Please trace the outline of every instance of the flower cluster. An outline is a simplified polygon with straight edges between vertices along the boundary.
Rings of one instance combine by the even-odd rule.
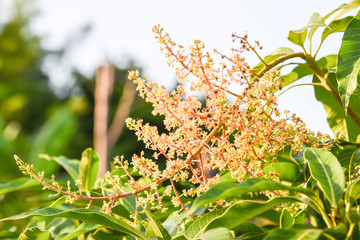
[[[254,50],[258,43],[254,47],[249,44],[246,35],[244,38],[234,35],[234,40],[240,40],[240,49],[233,49],[229,55],[222,54],[215,50],[213,56],[205,50],[204,43],[197,40],[187,49],[175,43],[158,25],[153,30],[170,67],[175,69],[179,85],[171,92],[167,92],[165,88],[140,77],[139,72],[130,72],[129,77],[136,85],[140,96],[153,105],[153,115],[163,115],[165,131],[161,132],[155,126],[151,126],[141,120],[127,119],[126,123],[129,129],[133,130],[140,141],[144,142],[146,147],[154,152],[151,159],[144,156],[144,154],[134,155],[130,163],[116,156],[115,163],[123,172],[122,176],[109,174],[98,180],[97,184],[103,191],[103,197],[91,197],[89,193],[85,195],[73,194],[70,190],[66,192],[53,186],[58,192],[69,195],[69,199],[108,200],[103,210],[108,213],[117,204],[116,199],[135,194],[137,206],[144,206],[151,203],[154,208],[161,208],[164,197],[171,197],[174,205],[185,209],[187,203],[183,203],[184,197],[194,197],[204,192],[219,181],[221,171],[229,171],[234,179],[240,182],[246,178],[259,176],[275,179],[279,176],[275,173],[265,173],[263,169],[264,164],[276,161],[276,154],[290,144],[295,152],[299,152],[305,144],[316,146],[326,145],[327,136],[316,134],[309,130],[299,118],[286,112],[282,113],[278,110],[276,93],[281,87],[281,79],[276,71],[270,70],[260,76],[255,75],[242,56],[243,51]],[[186,182],[190,182],[192,187],[178,191],[175,182]],[[166,160],[166,167],[162,170],[156,162],[161,154]],[[147,180],[146,184],[133,177],[135,172]],[[113,195],[109,196],[105,189],[107,184],[112,186]],[[160,192],[158,186],[165,181],[169,184]],[[207,173],[209,169],[217,171],[216,175],[210,177]],[[221,60],[217,64],[215,58]],[[187,90],[183,86],[189,86]]]
[[[155,161],[161,153],[167,161],[165,170],[160,171],[154,160],[143,158],[135,155],[132,160],[133,166],[140,171],[141,175],[151,177],[154,182],[164,179],[169,179],[176,182],[189,180],[195,187],[183,192],[182,195],[189,196],[199,195],[218,182],[219,174],[212,178],[207,178],[205,169],[215,169],[221,172],[229,169],[233,178],[240,182],[246,177],[265,177],[276,178],[276,173],[265,174],[262,166],[267,163],[276,161],[276,154],[288,145],[292,146],[295,152],[299,152],[305,143],[315,146],[321,145],[330,138],[320,134],[314,135],[299,118],[286,112],[282,114],[277,108],[277,98],[276,93],[281,87],[281,79],[276,71],[270,70],[260,78],[253,74],[250,68],[241,55],[244,50],[255,49],[247,42],[247,37],[243,38],[233,35],[234,39],[240,39],[241,49],[233,49],[229,57],[214,50],[216,56],[223,60],[217,65],[209,52],[205,52],[205,45],[197,39],[188,51],[182,46],[175,43],[159,26],[155,26],[153,30],[170,66],[175,69],[179,85],[170,93],[163,87],[140,77],[138,72],[130,72],[129,77],[136,84],[139,95],[154,106],[153,115],[163,115],[166,133],[160,133],[156,127],[145,124],[140,120],[128,119],[126,123],[128,127],[136,132],[138,139],[144,142],[146,147],[154,151],[153,157]],[[185,91],[181,83],[189,82],[189,90]],[[199,97],[199,93],[204,96],[203,100]],[[235,87],[239,92],[233,91]]]

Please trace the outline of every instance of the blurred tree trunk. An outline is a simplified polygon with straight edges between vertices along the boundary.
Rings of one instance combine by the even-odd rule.
[[[102,176],[106,173],[107,169],[107,157],[108,153],[107,132],[109,101],[110,94],[111,94],[114,82],[114,66],[108,63],[98,68],[96,79],[94,97],[95,101],[94,110],[94,150],[98,153],[100,161],[99,170],[98,176]]]
[[[126,81],[123,87],[122,94],[117,105],[114,117],[108,127],[109,100],[114,86],[115,72],[114,66],[108,63],[98,68],[94,96],[95,101],[94,112],[94,150],[99,154],[100,163],[98,176],[103,176],[106,172],[108,168],[108,154],[115,144],[119,137],[125,125],[125,119],[129,116],[133,102],[136,96],[136,89],[134,83],[130,81]]]

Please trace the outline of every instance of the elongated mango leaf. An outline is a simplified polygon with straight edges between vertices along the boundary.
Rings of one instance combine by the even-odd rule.
[[[118,219],[97,211],[90,209],[79,209],[65,210],[54,208],[49,207],[30,212],[28,212],[13,216],[2,219],[0,221],[16,220],[34,216],[38,216],[56,218],[64,218],[75,219],[79,220],[103,225],[103,226],[110,227],[116,230],[144,239],[148,239],[144,234],[130,225],[126,222],[122,220]]]
[[[330,152],[320,148],[307,148],[304,153],[304,157],[308,163],[310,171],[312,176],[317,182],[319,186],[322,190],[328,199],[331,203],[333,207],[336,207],[339,200],[342,196],[344,191],[345,185],[345,178],[343,170],[340,164],[335,156]]]
[[[240,183],[234,183],[228,182],[220,183],[212,187],[206,192],[196,199],[189,210],[179,215],[176,220],[171,223],[171,229],[169,229],[170,234],[172,234],[178,224],[179,224],[187,217],[201,207],[205,206],[206,204],[218,201],[222,199],[226,199],[229,201],[233,199],[241,199],[241,197],[246,197],[248,193],[253,192],[284,190],[292,191],[301,193],[307,196],[313,200],[317,198],[311,190],[299,187],[293,187],[282,184],[273,180],[262,178],[252,178]],[[320,210],[316,206],[312,205],[312,208],[316,211]],[[308,204],[312,204],[311,202]]]
[[[171,238],[170,234],[168,232],[160,222],[156,219],[153,216],[149,211],[145,210],[145,213],[147,217],[150,222],[150,224],[152,231],[157,238],[158,239],[170,240]],[[147,230],[146,234],[149,235]]]
[[[348,176],[349,180],[353,180],[353,179],[358,177],[358,171],[357,167],[359,166],[360,160],[360,148],[357,148],[352,154],[349,163],[348,172]]]
[[[350,16],[337,20],[333,21],[329,24],[329,28],[325,28],[322,34],[321,41],[321,43],[330,35],[337,32],[341,32],[345,31],[346,28],[350,22],[353,18],[352,16]]]
[[[332,150],[333,155],[334,154],[345,171],[344,172],[346,178],[346,182],[351,182],[357,178],[357,174],[358,170],[357,167],[360,163],[360,148],[355,145],[349,144],[350,145],[341,146],[341,148]]]
[[[191,207],[192,210],[198,209],[208,203],[217,201],[223,199],[230,200],[234,198],[241,198],[241,196],[250,192],[270,191],[283,190],[287,190],[302,193],[310,197],[314,196],[314,193],[307,189],[298,187],[293,187],[282,184],[273,180],[262,178],[252,178],[240,183],[220,183],[214,186],[195,200]]]
[[[346,239],[346,237],[348,230],[347,226],[344,225],[346,224],[339,222],[336,227],[332,228],[328,228],[324,229],[323,230],[324,235],[328,236],[330,239],[330,234],[333,238],[334,239]],[[354,239],[353,237],[352,239]]]
[[[359,36],[360,32],[360,10],[357,15],[350,22],[345,30],[341,45],[338,55],[337,66],[337,75],[338,87],[339,93],[341,97],[345,111],[345,113],[349,105],[350,99],[357,87],[357,80],[360,68],[360,40]]]
[[[350,211],[349,215],[352,222],[352,223],[356,223],[360,224],[360,214],[359,207],[357,206],[355,206],[351,208]],[[360,229],[358,230],[360,231]],[[358,233],[360,234],[360,232]]]
[[[309,67],[305,65],[300,65],[296,67],[291,71],[291,72],[281,77],[283,79],[282,86],[283,87],[284,87],[306,76],[308,76],[314,74],[313,70]]]
[[[263,169],[266,174],[270,173],[269,172],[269,171],[278,173],[280,181],[294,182],[301,172],[302,168],[303,167],[299,165],[299,163],[293,160],[290,155],[291,149],[292,148],[289,148],[285,150],[277,153],[277,159],[276,163],[266,163],[263,165]]]
[[[360,142],[360,129],[351,117],[347,115],[345,116],[342,105],[325,89],[321,87],[314,87],[316,99],[322,103],[325,109],[328,123],[331,129],[336,136],[340,135],[345,137],[347,141],[356,143]],[[355,94],[351,97],[350,106],[355,112],[360,113],[360,104],[358,104],[360,101],[360,95],[355,95]],[[337,82],[334,74],[329,72],[328,78],[333,85],[337,88]],[[314,83],[320,83],[319,79],[314,75],[313,80]]]
[[[183,234],[178,234],[172,239],[175,240],[193,240],[189,238],[188,238]]]
[[[57,164],[43,159],[39,159],[37,155],[42,154],[56,155],[66,149],[76,133],[77,124],[78,124],[76,116],[67,107],[62,107],[57,110],[42,126],[39,131],[36,135],[32,142],[30,154],[30,161],[39,169],[40,169],[46,173],[53,173],[56,168],[58,168]]]
[[[0,231],[0,239],[17,239],[20,234],[20,233],[15,232],[7,230],[2,230],[4,231]]]
[[[279,224],[280,228],[286,229],[291,227],[294,224],[295,218],[291,215],[289,211],[285,209],[283,209],[282,208],[280,217],[279,221],[280,220]]]
[[[22,232],[18,238],[18,240],[49,240],[53,239],[53,236],[51,232],[49,231],[43,231],[36,227],[32,228],[30,228],[26,229],[23,233]]]
[[[128,239],[132,239],[134,238],[130,238],[125,234],[115,230],[107,228],[103,228],[96,231],[91,235],[91,240],[111,240]]]
[[[274,60],[280,57],[290,53],[294,53],[294,51],[290,48],[282,47],[274,50],[271,54],[267,56],[263,59],[266,64],[268,64]],[[253,68],[254,73],[258,73],[264,66],[265,65],[261,62],[254,67]]]
[[[40,157],[47,160],[52,161],[54,161],[64,168],[74,181],[78,179],[79,179],[79,167],[80,163],[79,160],[75,159],[71,159],[67,158],[64,156],[52,157],[46,154],[41,154]]]
[[[93,188],[96,181],[99,167],[99,158],[96,152],[91,148],[87,148],[82,154],[79,167],[79,179],[82,180],[83,185],[83,189],[81,189],[85,191],[89,191]]]
[[[241,224],[240,224],[234,228],[232,230],[238,233],[246,233],[250,232],[257,233],[262,233],[267,232],[267,229],[264,228],[250,221],[248,221]]]
[[[283,76],[282,77],[283,81],[282,86],[284,87],[304,77],[315,74],[314,73],[314,72],[309,66],[305,64],[301,64],[293,69],[291,72]],[[323,57],[317,61],[318,66],[322,69],[325,73],[328,72],[328,69],[336,67],[336,61],[337,55],[328,55]]]
[[[297,45],[302,47],[302,48],[304,47],[304,43],[307,35],[307,29],[303,29],[303,30],[294,31],[290,31],[288,35],[288,40]]]
[[[248,193],[253,192],[284,190],[293,191],[297,192],[302,193],[310,198],[314,198],[315,196],[313,192],[307,189],[303,188],[293,187],[282,184],[273,180],[262,178],[251,178],[239,183],[225,182],[217,184],[209,189],[209,190],[196,199],[192,205],[189,210],[184,212],[171,221],[171,224],[167,224],[167,228],[170,234],[174,232],[178,224],[179,224],[186,218],[193,213],[198,209],[204,206],[208,203],[210,203],[225,199],[229,201],[235,198],[237,199],[241,199],[241,197],[246,197]],[[312,206],[317,212],[318,208],[314,206]]]
[[[348,186],[345,196],[345,200],[347,204],[349,204],[350,207],[354,201],[360,198],[360,178],[359,178],[353,182]]]
[[[301,225],[301,227],[295,227],[288,229],[282,229],[278,228],[274,230],[270,233],[263,239],[270,240],[277,240],[281,239],[292,240],[318,240],[323,231],[320,229],[311,228],[311,227],[305,225]]]
[[[315,12],[311,17],[309,21],[306,26],[302,29],[300,30],[303,30],[307,28],[322,27],[328,27],[325,23],[324,19],[322,18],[320,14]]]
[[[230,231],[228,229],[224,228],[215,228],[217,229],[213,229],[209,231],[208,231],[197,238],[197,239],[210,240],[233,240],[234,238],[234,237]]]
[[[112,208],[112,214],[116,214],[117,216],[118,217],[129,220],[131,221],[132,219],[130,216],[130,214],[125,207],[121,204],[118,205]],[[58,198],[56,201],[52,203],[50,207],[56,208],[56,207],[61,205],[66,204],[66,196],[65,196]],[[71,204],[84,208],[88,206],[89,202],[88,200],[79,199],[77,200]],[[91,204],[91,206],[95,206],[96,207],[101,208],[103,204],[101,201],[93,201]],[[102,194],[91,192],[91,196],[98,197],[98,196],[102,196]],[[85,195],[85,193],[82,194]]]
[[[27,177],[22,177],[24,178],[19,178],[11,181],[4,184],[0,184],[0,195],[6,194],[14,191],[23,190],[27,190],[38,189],[39,187],[39,183],[38,181],[34,179],[30,179]]]
[[[70,232],[66,232],[59,235],[56,239],[57,240],[70,240],[75,239],[80,235],[97,229],[102,226],[98,224],[85,222],[86,223],[81,223],[76,229]]]
[[[320,27],[328,27],[325,23],[324,19],[319,14],[315,12],[311,17],[308,23],[305,27],[306,28],[310,28],[309,35],[309,41],[313,40],[312,39],[312,37],[316,30]]]
[[[302,202],[303,200],[293,197],[277,197],[279,198],[272,199],[266,202],[260,202],[252,200],[241,200],[230,206],[229,207],[213,211],[203,216],[192,224],[188,229],[185,234],[190,238],[196,238],[201,235],[208,230],[217,228],[221,227],[225,227],[229,229],[232,229],[239,225],[260,214],[273,208],[281,205],[285,203],[296,202]]]

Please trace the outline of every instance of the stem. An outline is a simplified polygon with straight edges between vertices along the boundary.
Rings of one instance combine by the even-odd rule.
[[[281,63],[289,59],[299,57],[305,60],[309,67],[314,71],[316,76],[318,77],[320,81],[322,86],[330,93],[341,106],[343,106],[341,98],[337,90],[326,77],[324,73],[315,60],[312,56],[302,52],[297,52],[299,53],[293,53],[287,54],[278,58],[271,62],[260,71],[257,75],[258,78],[260,78],[269,70]],[[360,118],[353,109],[349,106],[347,110],[348,115],[352,118],[358,127],[360,128]]]
[[[240,39],[242,39],[246,42],[249,47],[256,55],[259,59],[264,65],[266,67],[268,67],[268,65],[261,57],[257,52],[251,45],[248,41],[246,37],[242,38]]]
[[[187,210],[186,209],[181,200],[179,195],[178,194],[173,181],[170,177],[170,179],[171,183],[176,196],[183,210]]]
[[[207,177],[204,169],[204,165],[202,157],[202,154],[201,153],[199,154],[200,166],[203,178],[205,183],[207,182]]]
[[[323,204],[318,202],[318,201],[319,200],[314,197],[310,197],[309,195],[309,198],[313,201],[314,205],[318,208],[320,215],[322,216],[325,223],[328,228],[332,228],[333,226],[333,225],[326,212],[324,208],[323,209]]]
[[[257,74],[258,78],[260,78],[269,70],[281,63],[287,60],[294,58],[299,57],[305,60],[305,55],[303,52],[300,52],[296,53],[290,53],[280,57],[274,60],[268,64]]]
[[[131,192],[124,193],[111,196],[94,197],[82,195],[77,195],[69,191],[65,191],[48,183],[42,178],[38,176],[33,172],[29,172],[29,175],[39,181],[42,185],[48,189],[52,190],[59,193],[59,194],[68,195],[77,199],[90,200],[88,201],[109,200],[109,198],[114,200],[116,199],[138,194],[138,193],[142,192],[151,188],[153,184],[159,184],[165,181],[170,179],[170,177],[166,176],[163,177],[146,186],[136,189]],[[195,156],[201,152],[201,151],[212,138],[218,133],[222,126],[222,124],[220,124],[214,128],[202,142],[198,147],[193,154],[189,154],[188,158],[185,161],[185,165],[191,163]],[[23,164],[22,160],[15,155],[16,161],[21,161]],[[125,170],[131,179],[133,177],[125,169]]]
[[[303,84],[299,84],[291,86],[285,90],[281,92],[281,93],[276,96],[278,97],[282,95],[282,94],[293,88],[300,86],[305,86],[309,85],[316,86],[324,86],[320,83],[301,83]]]
[[[355,225],[354,223],[351,223],[349,227],[349,229],[345,239],[346,240],[350,239],[352,236],[352,235]]]
[[[341,98],[338,91],[337,90],[325,76],[324,72],[322,71],[318,65],[313,57],[307,54],[305,60],[314,71],[316,75],[319,79],[324,88],[329,91],[329,92],[341,106],[343,106]],[[358,127],[360,128],[360,118],[353,109],[349,106],[347,110],[348,115],[352,118]]]

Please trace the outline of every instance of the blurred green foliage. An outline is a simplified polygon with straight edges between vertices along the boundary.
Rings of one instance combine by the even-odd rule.
[[[43,48],[41,44],[41,38],[33,34],[29,29],[29,24],[36,15],[26,10],[23,4],[14,4],[12,16],[7,22],[0,24],[0,165],[0,184],[4,184],[22,175],[12,158],[15,153],[35,165],[36,168],[52,174],[57,172],[57,176],[61,176],[61,170],[55,162],[42,159],[37,156],[41,154],[48,154],[52,156],[64,155],[71,158],[79,159],[83,149],[93,146],[93,121],[95,74],[91,77],[86,77],[76,70],[72,71],[73,84],[63,96],[58,96],[55,88],[51,86],[49,73],[44,70],[43,65],[49,57],[55,56],[59,62],[63,58],[66,47],[57,51],[50,51]],[[36,206],[47,204],[49,200],[46,193],[38,191],[26,191],[24,192],[13,192],[2,196],[0,200],[0,218],[14,214]],[[139,153],[143,148],[142,143],[138,143],[135,135],[127,129],[124,129],[117,143],[109,154],[109,158],[121,154],[130,159],[133,153]],[[128,69],[115,68],[115,86],[110,104],[109,119],[113,117],[127,77]],[[154,125],[158,125],[160,119],[151,117],[151,106],[136,98],[131,111],[131,116],[135,118],[142,118]],[[22,223],[19,220],[16,224],[20,227]],[[6,229],[10,224],[1,226]]]

